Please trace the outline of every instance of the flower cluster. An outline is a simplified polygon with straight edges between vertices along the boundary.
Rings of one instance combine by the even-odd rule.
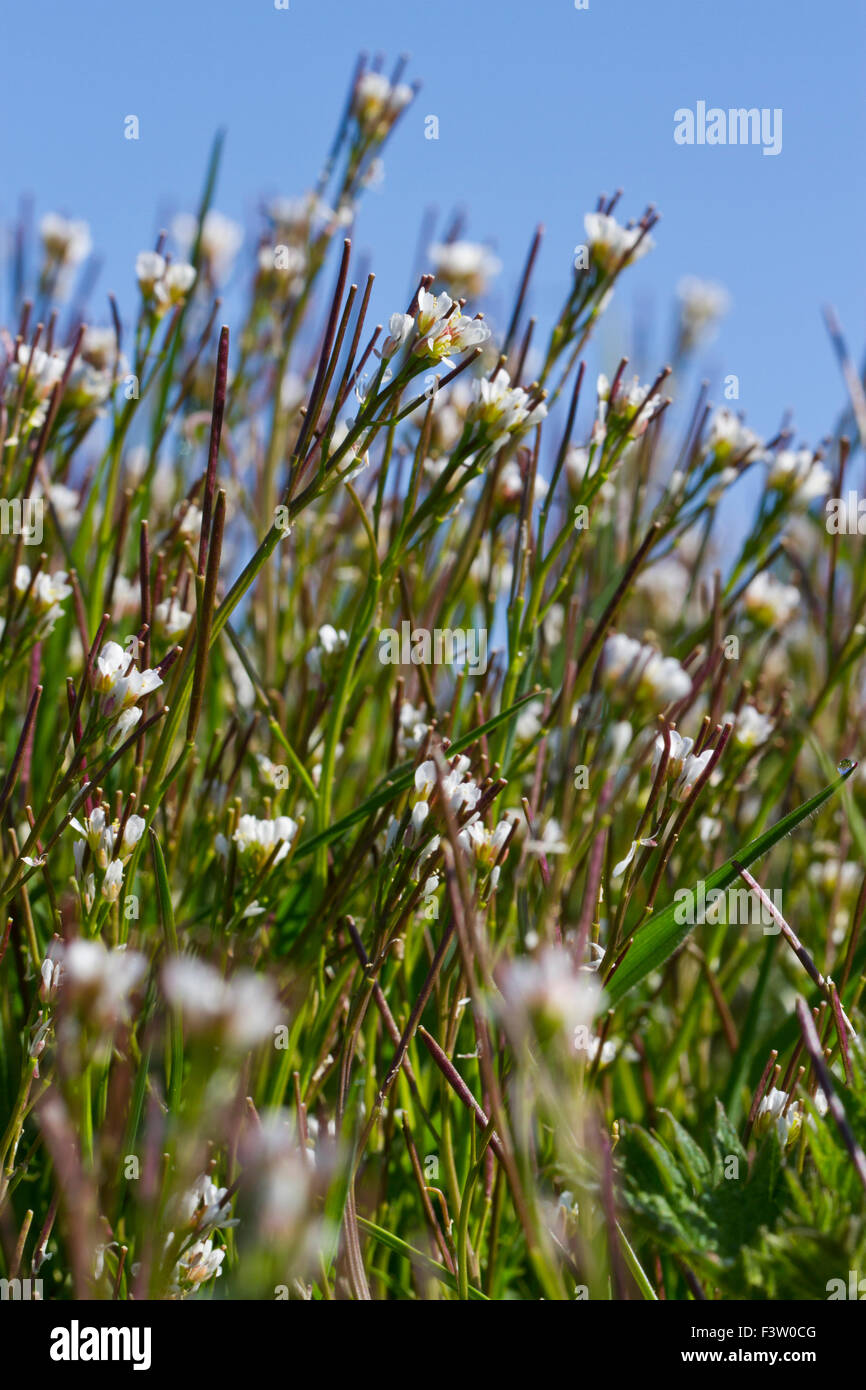
[[[613,699],[629,698],[646,700],[663,707],[687,697],[692,690],[692,681],[687,672],[675,658],[663,657],[656,648],[615,632],[605,642],[600,662],[600,677],[602,686]]]
[[[107,734],[109,743],[116,744],[127,738],[143,716],[137,703],[162,685],[162,679],[157,669],[139,670],[129,652],[112,640],[102,646],[95,660],[91,679],[93,689],[101,698],[101,713],[105,718],[114,720]]]
[[[171,958],[162,969],[163,991],[168,1002],[181,1013],[185,1029],[190,1036],[209,1040],[234,1052],[246,1052],[271,1036],[282,1017],[275,988],[271,980],[250,970],[240,969],[227,981],[213,966],[192,956],[182,955]]]
[[[169,262],[160,253],[153,251],[142,251],[136,259],[135,272],[142,295],[154,314],[159,317],[169,309],[183,304],[196,279],[196,270],[191,264],[183,262]]]

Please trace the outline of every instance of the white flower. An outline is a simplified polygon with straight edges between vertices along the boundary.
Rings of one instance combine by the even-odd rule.
[[[669,756],[666,771],[666,776],[675,780],[682,774],[684,763],[691,753],[695,741],[687,737],[682,737],[676,730],[669,730]],[[652,773],[654,778],[661,762],[665,746],[665,741],[663,735],[658,735],[655,740],[652,764]]]
[[[601,659],[601,674],[603,684],[610,687],[633,675],[642,657],[646,650],[639,641],[619,633],[613,633],[605,641]]]
[[[233,1049],[247,1051],[272,1036],[281,1016],[275,988],[268,978],[246,970],[239,970],[227,981],[210,965],[189,956],[177,956],[168,961],[162,972],[163,990],[170,1004],[179,1009],[185,1026],[191,1034],[215,1036]]]
[[[29,591],[28,605],[37,621],[36,630],[39,636],[47,635],[52,631],[55,623],[62,613],[62,603],[72,592],[72,588],[67,583],[67,573],[61,570],[49,575],[40,570],[33,578],[31,571],[27,565],[19,565],[16,569],[14,577],[14,589],[19,596]]]
[[[193,503],[180,502],[175,513],[181,517],[178,532],[180,537],[194,541],[199,538],[203,514],[200,508]]]
[[[221,271],[227,269],[242,244],[244,235],[242,227],[212,207],[206,213],[202,223],[200,246],[203,256]],[[173,218],[171,230],[176,242],[187,254],[194,244],[198,229],[198,219],[194,214],[182,213]]]
[[[620,225],[612,215],[594,212],[586,215],[584,219],[585,231],[593,259],[606,273],[610,272],[620,265],[626,265],[641,258],[653,247],[652,239],[639,227],[626,228]]]
[[[400,113],[412,99],[414,94],[411,87],[402,83],[392,85],[382,73],[368,71],[360,75],[353,94],[352,105],[353,112],[367,136],[381,136],[385,134]]]
[[[162,680],[155,668],[141,671],[134,667],[127,674],[116,679],[110,691],[103,699],[103,712],[107,715],[119,713],[128,708],[162,685]]]
[[[610,396],[611,387],[606,375],[600,373],[597,380],[598,412],[598,425],[605,428],[608,417],[626,422],[628,438],[635,439],[644,433],[653,415],[662,402],[658,395],[649,395],[649,388],[642,385],[636,375],[630,384],[619,383],[614,398]]]
[[[526,391],[520,387],[512,387],[508,372],[501,367],[492,379],[480,378],[474,384],[475,397],[467,412],[467,419],[479,422],[495,437],[496,442],[502,442],[509,434],[527,430],[545,418],[547,410],[543,402],[532,403]]]
[[[56,213],[48,213],[40,221],[40,235],[47,259],[61,266],[74,266],[86,258],[92,249],[92,243],[88,224],[83,221],[70,221]]]
[[[408,701],[403,701],[400,707],[398,737],[398,743],[402,754],[413,751],[421,745],[428,731],[429,726],[423,720],[421,711],[417,709]]]
[[[72,530],[80,524],[81,516],[78,506],[80,496],[75,490],[71,489],[60,483],[51,483],[48,489],[48,496],[63,530]]]
[[[131,659],[128,653],[116,642],[108,641],[101,648],[96,657],[92,680],[94,690],[103,694],[111,691],[122,674],[130,664]]]
[[[129,856],[137,843],[139,842],[146,827],[146,822],[143,817],[133,814],[128,817],[124,829],[123,836],[119,852],[121,857]]]
[[[459,297],[478,296],[484,292],[488,281],[501,270],[501,263],[484,245],[466,240],[458,240],[447,243],[434,243],[429,250],[436,277],[447,282]]]
[[[733,412],[726,408],[720,408],[715,411],[710,420],[706,440],[706,451],[714,453],[718,460],[724,461],[730,458],[753,461],[751,457],[763,457],[764,446],[759,437],[743,423]]]
[[[568,843],[563,837],[563,833],[559,821],[551,817],[543,826],[540,839],[527,839],[525,847],[527,853],[546,857],[552,855],[557,855],[566,853],[568,849]]]
[[[707,338],[717,323],[730,309],[730,296],[723,286],[691,276],[681,278],[677,286],[677,296],[680,302],[680,324],[685,346],[690,348],[701,338]]]
[[[732,712],[725,713],[722,723],[730,723],[733,727],[733,742],[746,749],[752,749],[766,742],[773,731],[773,721],[767,716],[759,712],[753,705],[744,704],[737,715]]]
[[[747,614],[762,626],[773,627],[781,627],[790,620],[800,604],[800,593],[795,586],[785,584],[767,571],[762,571],[750,582],[743,595],[743,601]]]
[[[665,658],[654,648],[617,633],[608,637],[603,648],[601,660],[601,684],[613,695],[625,684],[639,698],[645,698],[663,706],[685,698],[691,691],[692,679],[675,658]]]
[[[674,795],[677,800],[686,800],[693,790],[696,784],[704,772],[712,756],[713,749],[707,749],[699,754],[689,754],[685,759],[674,789]]]
[[[166,261],[162,255],[154,251],[143,251],[138,254],[135,264],[135,273],[141,290],[145,297],[152,295],[156,285],[164,276],[166,269]]]
[[[241,816],[232,838],[237,845],[241,855],[251,855],[253,859],[262,862],[268,858],[276,846],[280,846],[273,861],[274,866],[282,861],[287,855],[298,830],[298,824],[287,816],[280,816],[272,820],[260,819],[248,814]]]
[[[709,846],[720,835],[722,828],[722,822],[718,819],[707,815],[703,815],[699,818],[697,827],[700,840],[705,846]]]
[[[635,589],[648,595],[651,600],[654,614],[664,623],[674,623],[681,616],[686,603],[690,582],[689,570],[675,556],[668,556],[654,563],[647,569],[640,572],[635,582]]]
[[[485,826],[479,818],[473,818],[458,834],[457,839],[462,849],[474,858],[476,863],[482,867],[491,867],[496,861],[512,830],[512,821],[507,819],[500,821],[492,830]]]
[[[479,319],[455,312],[450,314],[448,318],[437,322],[419,345],[416,351],[425,353],[435,360],[446,363],[452,353],[461,353],[486,341],[490,336],[490,328]]]
[[[805,506],[816,498],[827,496],[833,485],[833,475],[818,461],[809,449],[797,450],[782,450],[771,460],[767,482],[768,488],[787,494],[792,502]]]
[[[74,830],[85,839],[98,865],[102,868],[106,868],[113,851],[113,840],[105,810],[101,806],[94,809],[86,816],[84,826],[75,817],[70,822]]]
[[[773,1087],[761,1100],[754,1126],[756,1134],[766,1133],[774,1123],[782,1148],[790,1147],[796,1140],[799,1134],[804,1114],[803,1102],[793,1100],[789,1093]],[[825,1095],[819,1088],[812,1100],[819,1115],[825,1115],[828,1107]],[[812,1117],[808,1116],[809,1122],[812,1123]]]
[[[383,342],[380,355],[383,359],[390,358],[407,342],[414,332],[415,322],[412,315],[398,311],[391,315],[389,321],[389,335]]]
[[[104,715],[119,714],[162,685],[162,680],[157,670],[151,669],[140,671],[134,666],[130,654],[114,641],[109,641],[102,646],[97,656],[92,674],[93,689],[103,696],[102,711]]]
[[[169,264],[164,274],[154,287],[154,296],[157,306],[161,309],[182,304],[196,279],[196,270],[191,264],[180,262]]]
[[[112,366],[118,354],[117,336],[113,327],[94,327],[86,328],[81,342],[80,353],[81,357],[95,368],[104,369]]]
[[[346,648],[348,641],[348,635],[344,629],[337,630],[330,624],[326,624],[318,629],[318,643],[307,653],[306,663],[310,670],[317,674],[321,674],[324,660],[331,658]]]
[[[518,1023],[528,1014],[560,1029],[570,1038],[577,1027],[590,1025],[599,1010],[602,992],[595,975],[578,969],[570,952],[558,945],[541,948],[536,955],[519,957],[509,962],[503,972],[501,984],[507,1017]]]
[[[193,1227],[199,1238],[203,1238],[213,1231],[238,1225],[239,1221],[229,1217],[231,1199],[227,1188],[217,1186],[209,1175],[203,1174],[177,1202],[177,1220],[184,1228]]]
[[[191,621],[191,615],[185,611],[174,596],[156,605],[154,611],[154,621],[161,626],[168,637],[174,639],[181,637],[189,628]]]
[[[120,716],[107,732],[106,738],[109,745],[116,746],[123,742],[130,734],[142,718],[142,712],[139,708],[135,707],[123,711]]]
[[[148,963],[140,953],[121,947],[108,950],[100,940],[88,940],[79,938],[62,948],[62,986],[65,996],[76,1003],[92,1023],[106,1030],[127,1019],[130,1011],[129,997],[143,979]]]
[[[542,700],[532,700],[523,709],[515,722],[515,738],[521,742],[534,740],[541,730],[544,705]]]
[[[459,308],[447,294],[443,293],[436,296],[427,291],[421,291],[418,297],[418,310],[416,326],[421,339],[414,350],[417,354],[430,356],[436,360],[446,361],[451,352],[461,352],[490,338],[490,329],[479,319],[474,319],[460,313]]]
[[[410,832],[413,838],[419,833],[429,813],[429,805],[425,800],[420,800],[413,806],[410,823]]]
[[[416,323],[417,329],[420,335],[426,335],[435,323],[446,319],[454,304],[452,298],[446,293],[435,295],[425,290],[418,294],[418,309]]]
[[[210,1239],[203,1241],[197,1241],[181,1254],[174,1270],[171,1290],[175,1297],[181,1297],[195,1291],[210,1279],[222,1275],[221,1265],[225,1257],[225,1250],[220,1248],[214,1249],[212,1241]]]
[[[122,885],[123,873],[123,866],[121,860],[115,859],[110,862],[106,870],[101,887],[102,895],[110,902],[114,902],[118,899]]]
[[[421,798],[426,800],[436,785],[436,768],[435,763],[431,758],[423,762],[416,768],[414,776],[414,783],[416,791]]]
[[[48,353],[39,348],[21,344],[17,349],[15,370],[16,384],[26,375],[28,390],[35,392],[41,398],[47,397],[62,378],[67,364],[67,356],[60,352]]]
[[[863,872],[862,868],[854,861],[846,861],[840,864],[837,859],[831,858],[823,862],[810,864],[808,871],[810,881],[831,894],[838,888],[840,894],[843,898],[851,896],[859,887]]]
[[[47,612],[64,601],[72,592],[71,586],[67,584],[67,574],[64,570],[50,574],[40,571],[36,578],[32,594],[38,609]]]

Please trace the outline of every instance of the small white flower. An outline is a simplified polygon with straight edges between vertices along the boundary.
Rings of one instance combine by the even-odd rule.
[[[767,571],[762,571],[750,582],[743,595],[744,606],[748,615],[761,625],[769,627],[782,627],[791,619],[800,604],[800,593],[795,586],[785,584]]]
[[[353,94],[352,109],[360,125],[368,136],[381,138],[412,99],[414,94],[411,87],[402,83],[392,85],[382,73],[368,71],[360,75]]]
[[[213,966],[189,956],[176,956],[166,964],[162,973],[163,990],[169,1002],[180,1010],[185,1026],[192,1034],[216,1036],[228,1046],[240,1052],[247,1051],[273,1035],[273,1030],[280,1021],[281,1014],[275,988],[268,978],[246,970],[239,970],[227,982]]]
[[[94,690],[101,694],[110,692],[130,664],[131,659],[128,653],[115,641],[105,642],[96,657],[92,680]]]
[[[102,895],[110,902],[114,902],[118,899],[122,885],[123,875],[123,864],[118,858],[110,862],[106,870],[101,887]]]
[[[527,393],[523,388],[511,386],[510,377],[505,368],[500,368],[492,379],[480,378],[475,383],[475,397],[467,412],[467,419],[475,421],[484,426],[497,442],[501,442],[510,434],[525,431],[546,417],[547,410],[543,402],[532,403]]]
[[[317,674],[321,674],[323,663],[345,649],[348,643],[348,635],[344,629],[337,630],[330,624],[326,624],[318,629],[318,643],[307,654],[306,663],[310,670]]]
[[[106,1030],[127,1019],[130,1012],[130,997],[142,980],[147,970],[147,962],[140,953],[121,947],[108,950],[101,941],[80,938],[62,948],[62,987],[65,995],[78,1006],[91,1023]]]
[[[519,1026],[528,1015],[552,1024],[571,1038],[578,1026],[590,1026],[599,1009],[602,991],[595,975],[578,969],[570,952],[560,946],[544,947],[534,956],[522,956],[510,961],[503,972],[501,985],[505,1008],[505,1017]]]
[[[652,239],[639,227],[627,228],[618,223],[612,215],[593,211],[585,216],[584,223],[587,240],[591,250],[593,259],[607,274],[620,265],[624,266],[639,259],[653,247]]]
[[[706,451],[714,453],[717,459],[724,461],[734,458],[750,462],[764,455],[764,444],[754,432],[745,426],[733,412],[726,408],[720,408],[715,411],[710,420],[706,440]]]
[[[796,504],[805,506],[815,499],[827,496],[833,485],[833,475],[818,461],[809,449],[797,450],[782,450],[771,460],[767,481],[768,488],[784,493]]]
[[[79,263],[89,255],[92,248],[89,225],[83,221],[70,221],[56,213],[48,213],[40,221],[40,235],[47,259],[61,266],[73,266]]]
[[[719,320],[727,313],[730,307],[730,296],[723,286],[691,276],[681,278],[677,286],[677,296],[680,302],[680,329],[685,347],[690,350],[699,340],[708,338]]]
[[[677,800],[686,800],[693,790],[696,784],[704,772],[712,756],[713,750],[708,749],[699,754],[689,754],[685,759],[674,789],[674,795]]]
[[[390,316],[389,325],[389,335],[382,344],[380,356],[384,358],[390,358],[404,345],[413,334],[415,325],[414,319],[409,313],[395,312]]]
[[[682,699],[691,693],[692,679],[675,658],[665,658],[653,647],[641,643],[622,634],[614,633],[606,641],[602,652],[600,673],[602,685],[611,694],[633,692],[636,697],[653,701],[662,707]]]
[[[166,261],[162,255],[154,251],[142,251],[137,256],[135,266],[135,273],[142,293],[147,297],[151,296],[157,283],[163,278],[166,270]]]
[[[683,737],[675,730],[669,730],[668,761],[666,772],[666,776],[675,780],[679,778],[683,770],[684,763],[689,756],[694,745],[694,739]],[[652,773],[654,778],[658,770],[665,748],[664,735],[658,735],[655,740],[652,764]]]
[[[771,719],[757,710],[753,705],[744,704],[737,715],[732,712],[725,713],[722,723],[731,723],[733,730],[733,742],[746,749],[752,749],[766,742],[772,733],[774,726]]]
[[[106,739],[110,746],[117,746],[125,741],[142,718],[142,712],[137,706],[123,711],[119,717],[107,732]]]
[[[435,243],[429,250],[437,279],[444,280],[459,297],[483,295],[489,281],[501,270],[501,263],[484,245],[466,240],[457,240],[449,243]]]
[[[412,810],[410,824],[410,833],[413,838],[420,833],[422,827],[429,813],[429,805],[425,800],[420,800],[415,803]]]
[[[203,256],[223,273],[234,259],[243,241],[244,234],[242,227],[212,207],[207,212],[202,223],[200,247]],[[172,233],[176,242],[187,254],[194,244],[198,229],[198,218],[192,214],[182,212],[172,220]]]
[[[154,611],[154,621],[161,626],[167,636],[173,640],[182,636],[188,629],[192,620],[190,614],[185,611],[174,596],[156,605]]]

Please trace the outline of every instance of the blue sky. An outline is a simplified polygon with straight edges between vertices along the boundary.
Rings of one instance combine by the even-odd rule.
[[[789,407],[803,440],[814,443],[834,422],[844,394],[819,311],[825,301],[836,306],[857,361],[866,338],[861,235],[866,212],[862,154],[866,9],[858,0],[727,0],[723,6],[686,0],[592,0],[583,12],[570,0],[294,0],[284,12],[268,0],[152,0],[134,7],[111,0],[8,6],[4,19],[4,89],[0,117],[4,170],[0,217],[9,221],[20,194],[32,194],[37,215],[53,209],[88,220],[104,262],[98,283],[101,322],[107,289],[132,307],[134,257],[173,212],[195,206],[213,131],[225,126],[227,139],[215,206],[249,223],[265,194],[296,194],[309,186],[325,153],[358,51],[412,54],[409,75],[423,81],[422,92],[388,149],[384,187],[367,195],[356,237],[378,273],[374,314],[379,320],[405,299],[423,209],[437,206],[442,224],[456,207],[466,208],[466,234],[492,243],[505,266],[489,308],[501,324],[535,223],[547,227],[531,308],[547,324],[565,290],[574,246],[599,192],[623,187],[622,212],[637,215],[651,201],[663,212],[653,253],[629,273],[615,300],[614,322],[626,330],[636,305],[660,315],[666,331],[676,280],[688,272],[725,284],[733,309],[702,365],[718,402],[726,373],[740,377],[740,405],[752,426],[769,434]],[[783,109],[783,148],[778,157],[764,157],[759,147],[680,147],[673,140],[674,111],[698,102]],[[646,371],[662,365],[667,353],[667,332],[652,345]],[[140,117],[140,141],[122,138],[127,114]],[[424,116],[439,116],[439,141],[424,140]]]

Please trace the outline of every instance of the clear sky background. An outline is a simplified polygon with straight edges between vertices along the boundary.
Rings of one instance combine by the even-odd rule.
[[[423,82],[422,92],[387,150],[384,187],[366,196],[356,235],[377,273],[375,319],[403,305],[424,208],[438,207],[441,226],[457,206],[467,210],[466,234],[491,243],[505,265],[490,302],[491,318],[502,324],[534,226],[540,220],[547,228],[531,308],[547,326],[566,289],[574,245],[583,239],[583,216],[601,192],[623,187],[622,213],[638,216],[648,201],[663,213],[653,254],[626,275],[614,304],[624,329],[636,306],[652,310],[664,325],[647,361],[647,372],[664,363],[673,287],[685,272],[722,282],[732,295],[733,309],[702,365],[718,403],[726,373],[740,376],[740,406],[753,426],[769,435],[789,407],[801,438],[814,444],[833,424],[845,396],[819,311],[825,301],[836,306],[858,362],[866,339],[863,272],[866,8],[861,0],[591,0],[585,12],[566,0],[295,0],[285,12],[269,0],[73,0],[6,1],[0,33],[4,77],[0,124],[3,171],[0,218],[10,221],[22,194],[32,194],[37,216],[51,209],[88,220],[103,261],[94,320],[106,322],[104,291],[114,290],[128,311],[134,303],[133,259],[174,212],[196,206],[211,138],[221,125],[228,134],[215,207],[250,225],[264,195],[300,193],[311,184],[325,155],[358,51],[412,54],[408,75]],[[680,147],[673,140],[675,109],[707,105],[783,108],[783,149],[774,159],[755,147]],[[130,113],[140,117],[140,141],[123,139],[123,120]],[[439,141],[424,139],[424,116],[439,116]]]

